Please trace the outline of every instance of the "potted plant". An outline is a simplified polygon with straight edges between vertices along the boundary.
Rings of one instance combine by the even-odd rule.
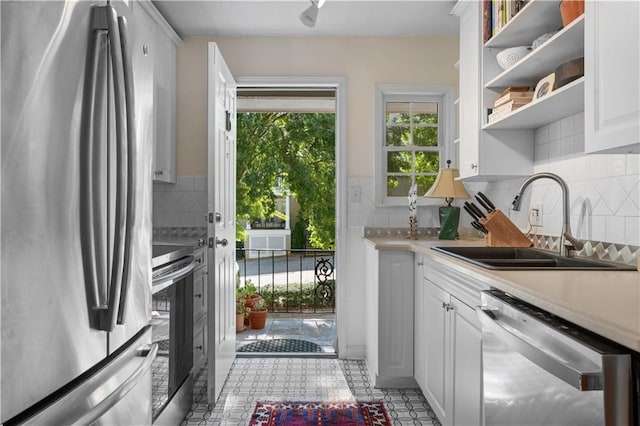
[[[236,332],[243,332],[245,329],[245,318],[248,318],[249,313],[250,309],[244,306],[245,299],[240,297],[236,304]]]
[[[244,293],[245,299],[245,305],[247,308],[251,308],[256,300],[262,299],[261,295],[257,294],[257,290],[255,286],[251,281],[252,280],[247,279],[245,283],[244,287],[241,288]]]
[[[250,323],[251,329],[263,329],[265,326],[267,315],[267,311],[265,302],[262,298],[254,301],[249,314]]]

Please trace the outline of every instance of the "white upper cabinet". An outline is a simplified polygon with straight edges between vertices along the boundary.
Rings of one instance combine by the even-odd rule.
[[[640,2],[634,1],[615,2],[611,1],[587,1],[585,5],[585,23],[587,36],[585,42],[585,152],[640,153]]]
[[[540,80],[554,73],[557,67],[571,60],[585,56],[585,17],[581,15],[563,28],[558,0],[530,0],[497,32],[484,43],[484,6],[488,3],[481,1],[459,1],[453,11],[460,19],[460,176],[467,180],[489,180],[528,175],[533,172],[533,146],[535,129],[585,110],[585,78],[581,77],[521,107],[490,121],[489,116],[494,107],[494,103],[507,88],[514,86],[530,87],[532,92]],[[496,56],[506,48],[532,45],[536,38],[552,31],[557,31],[506,69],[499,66]]]
[[[153,57],[154,67],[154,112],[155,134],[153,172],[153,180],[171,183],[176,183],[176,50],[181,40],[150,1],[140,1],[143,11],[141,11],[150,28],[149,38],[152,39],[148,54]]]
[[[460,1],[452,12],[460,17],[459,101],[459,169],[461,178],[468,180],[491,180],[531,174],[533,170],[533,130],[510,130],[498,132],[484,131],[482,128],[486,121],[486,111],[483,106],[485,101],[483,88],[485,71],[483,65],[488,60],[482,42],[482,2],[474,1]],[[491,60],[495,63],[495,55]]]

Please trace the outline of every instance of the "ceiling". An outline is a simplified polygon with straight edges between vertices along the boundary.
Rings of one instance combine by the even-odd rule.
[[[287,37],[376,36],[455,36],[458,32],[458,18],[449,14],[456,0],[327,0],[320,9],[315,28],[310,28],[301,23],[298,17],[311,4],[310,0],[173,0],[153,0],[154,4],[181,37],[202,36],[260,37],[277,36]]]

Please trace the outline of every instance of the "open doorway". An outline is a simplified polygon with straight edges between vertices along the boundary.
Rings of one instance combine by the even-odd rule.
[[[339,285],[336,264],[337,232],[337,114],[335,86],[238,84],[237,112],[237,185],[236,208],[238,213],[237,258],[239,269],[237,282],[240,305],[247,305],[252,312],[245,312],[245,328],[239,327],[236,338],[238,354],[263,356],[268,353],[304,353],[322,356],[336,356],[337,349],[336,293]],[[264,325],[260,324],[259,312],[263,305],[268,310]],[[262,302],[254,303],[254,292],[262,296]]]

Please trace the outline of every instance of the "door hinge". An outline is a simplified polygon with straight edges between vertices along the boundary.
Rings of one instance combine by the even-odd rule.
[[[231,112],[227,110],[226,112],[225,110],[225,127],[226,131],[230,132],[232,129],[231,116]]]

